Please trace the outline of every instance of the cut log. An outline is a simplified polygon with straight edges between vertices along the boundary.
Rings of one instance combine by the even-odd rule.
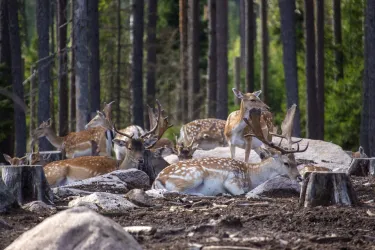
[[[16,200],[15,198],[8,188],[4,183],[0,177],[0,213],[5,212],[6,212],[13,207],[15,207],[18,205]]]
[[[22,205],[32,201],[39,200],[51,205],[53,204],[53,193],[49,186],[49,185],[44,174],[43,167],[40,165],[36,165],[32,166],[1,166],[2,179],[9,190],[13,195],[16,199],[20,205]]]
[[[354,158],[352,161],[350,166],[348,170],[348,175],[363,176],[374,175],[375,173],[375,158]]]
[[[305,175],[305,179],[302,187],[299,204],[304,207],[325,206],[334,205],[355,206],[359,204],[356,194],[352,186],[349,176],[345,173],[323,172],[311,172]]]

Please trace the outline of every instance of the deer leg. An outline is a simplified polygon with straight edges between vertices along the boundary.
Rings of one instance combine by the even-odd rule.
[[[231,144],[230,145],[231,158],[234,159],[235,157],[235,152],[236,148],[235,145]]]
[[[245,162],[248,162],[251,150],[252,141],[252,137],[250,135],[249,140],[248,138],[246,142],[245,153]]]
[[[245,191],[243,188],[244,185],[243,185],[242,181],[235,177],[233,177],[228,179],[223,183],[226,190],[232,195],[240,195],[245,193]]]

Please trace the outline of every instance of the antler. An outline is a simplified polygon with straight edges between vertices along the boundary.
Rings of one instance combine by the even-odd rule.
[[[158,107],[157,109],[158,113],[156,121],[153,128],[149,131],[145,133],[142,136],[141,134],[141,138],[144,138],[151,134],[155,132],[159,124],[159,122],[161,114],[161,105],[157,99],[156,102]],[[150,119],[150,123],[151,125],[154,121]]]
[[[124,133],[121,132],[116,129],[116,126],[114,122],[113,127],[114,131],[117,133],[127,137],[130,139],[132,139],[134,135],[133,133],[130,137],[128,134]]]
[[[270,147],[275,149],[281,152],[281,154],[288,154],[293,153],[302,152],[306,151],[309,145],[309,143],[308,142],[305,148],[300,150],[299,145],[298,143],[297,145],[297,149],[286,150],[280,146],[281,144],[282,139],[286,137],[280,136],[282,138],[279,144],[280,145],[275,145],[274,143],[269,141],[265,138],[261,129],[260,120],[261,110],[259,109],[253,109],[249,111],[251,121],[250,122],[247,118],[243,118],[243,119],[247,125],[251,128],[254,134],[248,134],[244,136],[255,136],[265,144]]]
[[[157,118],[154,117],[156,117],[154,109],[148,107],[149,117],[150,123],[150,127],[154,127],[153,129],[142,136],[142,137],[146,137],[147,136],[155,131],[157,127],[159,127],[157,135],[158,140],[162,137],[166,130],[173,126],[172,123],[170,126],[168,120],[168,116],[165,116],[165,111],[158,100],[156,100],[157,106],[158,106],[156,109],[157,114]],[[160,116],[163,116],[163,118],[160,122]]]
[[[111,120],[111,105],[116,101],[113,101],[107,104],[105,101],[104,104],[103,112],[105,116],[108,120]]]

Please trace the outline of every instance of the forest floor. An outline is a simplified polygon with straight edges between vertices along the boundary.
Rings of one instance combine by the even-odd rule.
[[[375,179],[364,177],[353,177],[352,182],[362,206],[356,207],[338,207],[334,206],[309,208],[300,208],[298,204],[299,196],[295,193],[270,193],[266,195],[271,199],[259,200],[249,200],[242,196],[234,197],[223,196],[212,198],[206,198],[187,196],[171,196],[161,199],[156,199],[154,207],[133,209],[126,214],[104,215],[124,226],[151,226],[155,229],[151,232],[134,235],[138,242],[146,249],[199,249],[203,246],[222,246],[208,249],[225,249],[225,246],[242,246],[247,248],[236,248],[239,249],[375,249]],[[0,216],[0,249],[5,248],[22,233],[30,229],[46,218],[20,209]],[[11,229],[1,228],[2,220],[12,227]]]

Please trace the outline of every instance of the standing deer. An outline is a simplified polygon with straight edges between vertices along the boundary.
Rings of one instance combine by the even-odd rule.
[[[298,171],[295,159],[293,154],[299,152],[307,151],[308,143],[304,149],[300,150],[298,145],[297,149],[285,149],[272,143],[268,140],[268,136],[264,136],[264,132],[261,128],[261,109],[255,109],[256,113],[252,113],[250,122],[245,118],[244,122],[249,125],[254,133],[247,136],[255,136],[270,148],[265,149],[266,154],[266,158],[257,164],[253,164],[228,158],[208,158],[194,159],[173,164],[164,169],[157,177],[153,183],[152,188],[157,189],[165,189],[171,191],[176,191],[188,194],[200,194],[208,196],[216,195],[222,193],[228,193],[232,195],[239,195],[244,194],[269,179],[273,178],[278,175],[286,174],[292,179],[301,181],[302,179]]]
[[[218,147],[228,146],[226,139],[224,135],[224,130],[226,121],[224,120],[212,118],[208,118],[206,119],[198,119],[188,123],[182,126],[180,130],[180,137],[179,135],[178,143],[185,145],[190,145],[193,139],[195,143],[200,149],[205,150],[209,150]]]
[[[224,132],[226,138],[230,147],[231,154],[231,158],[235,158],[235,151],[236,147],[240,148],[245,149],[245,162],[248,162],[251,150],[252,149],[259,155],[261,159],[265,157],[265,154],[262,148],[262,143],[259,139],[250,137],[245,138],[243,135],[249,133],[249,128],[246,124],[243,119],[248,118],[249,110],[256,108],[260,108],[262,112],[260,120],[262,130],[265,137],[267,136],[270,141],[272,137],[271,133],[273,130],[273,117],[269,107],[259,99],[259,95],[261,94],[261,90],[257,91],[253,93],[248,93],[244,94],[240,91],[234,88],[233,87],[233,91],[237,98],[241,99],[240,110],[235,111],[230,114],[227,119]]]

